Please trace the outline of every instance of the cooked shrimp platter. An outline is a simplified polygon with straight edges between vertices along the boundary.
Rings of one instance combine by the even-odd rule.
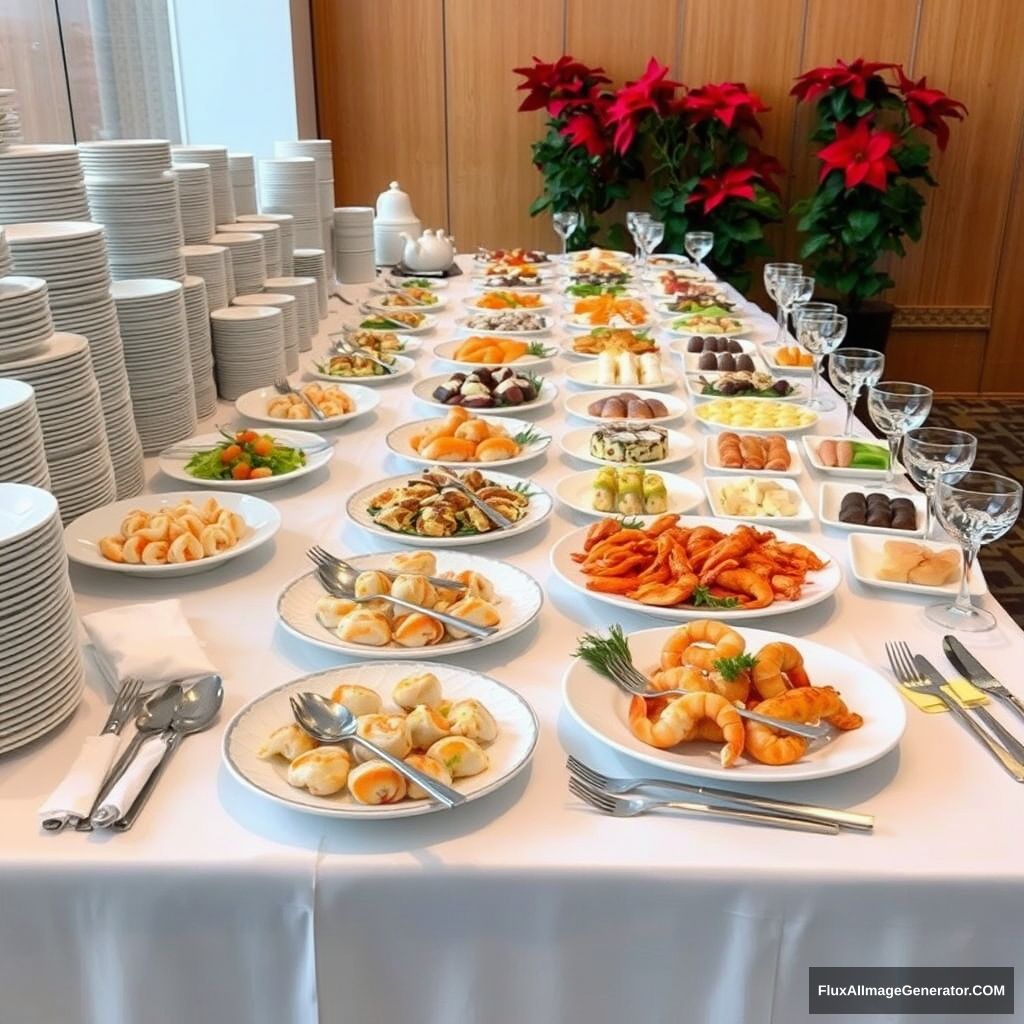
[[[586,635],[580,639],[576,658],[562,682],[566,706],[583,727],[614,748],[664,768],[713,777],[787,781],[822,777],[856,769],[881,757],[898,743],[906,722],[900,696],[874,671],[827,646],[773,632],[740,627],[715,619],[701,619],[683,625],[640,631],[627,637],[614,625],[607,636]],[[824,723],[830,727],[825,738],[810,740],[740,715],[744,709],[789,722]],[[630,665],[648,680],[649,696],[629,693],[611,681]]]
[[[345,706],[356,719],[356,734],[473,799],[489,793],[514,777],[529,762],[537,739],[537,723],[531,709],[512,689],[476,672],[444,664],[380,662],[345,666],[293,681],[254,700],[237,714],[225,734],[224,755],[229,768],[241,782],[280,802],[330,816],[371,818],[415,815],[444,809],[421,788],[355,741],[322,746],[295,723],[288,698],[300,692],[317,693]]]
[[[733,521],[668,514],[643,527],[610,518],[571,533],[556,544],[550,557],[555,572],[570,586],[598,600],[623,608],[641,609],[659,617],[675,619],[708,618],[741,619],[796,611],[826,599],[836,590],[842,578],[839,568],[824,552],[783,531],[763,530]]]
[[[528,574],[504,562],[458,552],[420,550],[351,556],[346,559],[356,573],[351,599],[327,594],[315,572],[307,573],[286,586],[278,599],[278,614],[284,629],[317,646],[358,656],[389,659],[443,656],[500,642],[525,629],[538,615],[544,598],[538,584]],[[477,639],[433,616],[432,611],[447,613],[479,626],[498,627],[492,635]],[[424,610],[413,612],[388,600],[392,596],[417,605]],[[449,587],[430,580],[451,582]]]

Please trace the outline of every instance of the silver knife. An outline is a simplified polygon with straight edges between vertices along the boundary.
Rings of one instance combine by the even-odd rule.
[[[1002,746],[972,718],[968,710],[952,697],[948,696],[942,688],[947,685],[947,681],[927,659],[920,655],[915,655],[914,660],[916,667],[934,684],[926,690],[940,698],[956,716],[973,731],[976,736],[1017,782],[1024,783],[1024,764]],[[994,724],[998,731],[1010,735],[984,708],[976,707],[971,709],[983,721],[990,726]]]
[[[1015,710],[1020,717],[1024,719],[1024,703],[987,671],[981,664],[963,645],[955,636],[948,635],[943,638],[943,649],[948,659],[959,672],[981,691],[990,693],[1002,700]]]

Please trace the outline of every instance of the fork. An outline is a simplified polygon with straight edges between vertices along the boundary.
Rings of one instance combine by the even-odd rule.
[[[907,643],[903,641],[885,643],[885,649],[893,672],[900,685],[909,690],[926,694],[940,699],[959,720],[968,727],[1011,776],[1018,782],[1024,782],[1024,766],[982,728],[956,700],[946,694],[940,686],[926,679]]]
[[[619,796],[593,788],[575,777],[570,777],[569,784],[570,791],[584,801],[604,813],[616,817],[633,817],[656,809],[665,808],[730,821],[764,825],[804,832],[833,835],[839,834],[839,827],[834,824],[737,808],[728,808],[700,803],[665,800],[639,796]]]
[[[281,378],[274,381],[273,385],[276,391],[282,395],[297,395],[307,406],[315,419],[323,421],[327,418],[317,405],[313,402],[303,393],[297,390],[291,386],[287,378]]]
[[[360,571],[343,559],[339,558],[319,545],[315,545],[307,551],[307,556],[316,563],[330,565],[353,575],[353,581]],[[455,580],[432,576],[423,574],[425,579],[437,588],[458,591],[466,590],[465,585]],[[392,570],[375,568],[373,571],[382,573],[392,579],[405,574]]]
[[[643,788],[657,788],[678,790],[685,793],[727,801],[738,806],[778,813],[800,819],[819,821],[855,830],[872,831],[874,824],[874,816],[807,804],[802,804],[718,788],[687,783],[682,781],[653,778],[628,779],[605,776],[571,755],[565,763],[572,775],[592,789],[600,790],[611,795],[625,795]]]

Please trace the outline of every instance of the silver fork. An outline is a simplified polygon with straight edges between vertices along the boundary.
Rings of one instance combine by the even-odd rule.
[[[318,563],[336,567],[339,576],[343,573],[351,574],[352,586],[360,571],[344,560],[334,555],[319,545],[315,545],[307,551],[307,557]],[[424,575],[425,580],[437,588],[463,592],[466,588],[465,585],[455,580],[432,576]],[[382,573],[392,579],[405,574],[400,572],[386,569],[374,569],[373,571]]]
[[[314,402],[311,401],[306,395],[292,387],[286,378],[282,378],[274,381],[273,386],[278,393],[284,395],[297,395],[307,406],[310,410],[314,418],[322,421],[326,419],[325,415]]]
[[[839,834],[839,827],[834,824],[737,808],[729,808],[699,803],[656,799],[642,796],[620,796],[594,789],[576,777],[570,777],[569,784],[570,791],[584,801],[604,813],[617,817],[632,817],[654,810],[664,808],[717,819],[752,824],[757,824],[803,832],[833,835]]]
[[[938,684],[928,681],[906,642],[900,641],[885,644],[885,649],[893,672],[899,683],[906,688],[933,696],[941,700],[957,718],[971,730],[975,736],[1017,782],[1024,782],[1024,765],[1017,760],[982,728],[958,702],[946,694]]]
[[[854,830],[872,831],[875,819],[870,815],[780,800],[718,788],[687,783],[682,781],[653,778],[624,779],[605,776],[571,755],[565,763],[571,774],[591,788],[613,795],[625,795],[644,788],[672,789],[691,794],[727,801],[742,807],[764,810],[798,818],[825,822]]]

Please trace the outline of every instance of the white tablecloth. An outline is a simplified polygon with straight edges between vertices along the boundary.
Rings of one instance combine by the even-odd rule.
[[[539,579],[548,597],[537,625],[506,643],[452,659],[518,688],[537,710],[542,732],[532,768],[492,797],[447,814],[372,823],[337,823],[272,806],[236,784],[219,761],[223,721],[263,690],[341,660],[289,636],[275,622],[275,599],[282,586],[306,568],[302,552],[314,541],[348,553],[395,548],[348,523],[343,507],[349,491],[407,467],[384,447],[383,435],[397,424],[431,414],[412,399],[407,381],[384,386],[379,411],[338,433],[337,456],[327,469],[266,494],[282,511],[284,526],[273,544],[210,573],[171,581],[144,580],[73,568],[80,612],[177,595],[227,684],[222,726],[186,741],[132,833],[120,835],[39,832],[35,809],[106,714],[106,699],[96,674],[80,711],[56,734],[0,764],[0,1021],[123,1024],[338,1021],[519,1024],[524,1020],[599,1023],[630,1019],[790,1024],[806,1018],[809,965],[1023,965],[1024,961],[1024,794],[949,715],[929,716],[912,709],[902,747],[874,765],[840,779],[765,789],[777,795],[872,811],[877,817],[876,833],[822,837],[655,816],[622,821],[598,816],[567,794],[564,760],[569,751],[608,771],[638,769],[589,739],[560,708],[560,680],[579,633],[621,620],[628,630],[654,624],[584,599],[555,580],[547,562],[551,544],[582,521],[561,508],[536,532],[474,550],[513,562]],[[848,574],[835,598],[803,612],[757,623],[821,641],[886,672],[882,642],[900,637],[941,665],[940,631],[923,618],[927,600],[863,589]],[[1024,635],[989,598],[1000,626],[970,642],[987,666],[1013,683],[1024,656]],[[545,414],[532,417],[556,437],[545,459],[524,469],[550,490],[563,472],[581,467],[559,453],[556,439],[570,426],[560,400]],[[444,371],[429,349],[449,336],[468,277],[447,289],[448,308],[417,359],[417,377]],[[802,530],[846,566],[846,536],[814,525]],[[177,490],[150,462],[149,492]],[[800,484],[814,509],[820,480],[804,472]],[[565,394],[562,356],[549,373]],[[323,325],[332,328],[354,312],[347,306]],[[215,422],[232,422],[234,409],[223,404]],[[699,456],[681,471],[699,481]],[[770,336],[771,319],[762,315],[759,338]],[[683,428],[703,437],[691,416]],[[824,425],[840,428],[839,410]]]

